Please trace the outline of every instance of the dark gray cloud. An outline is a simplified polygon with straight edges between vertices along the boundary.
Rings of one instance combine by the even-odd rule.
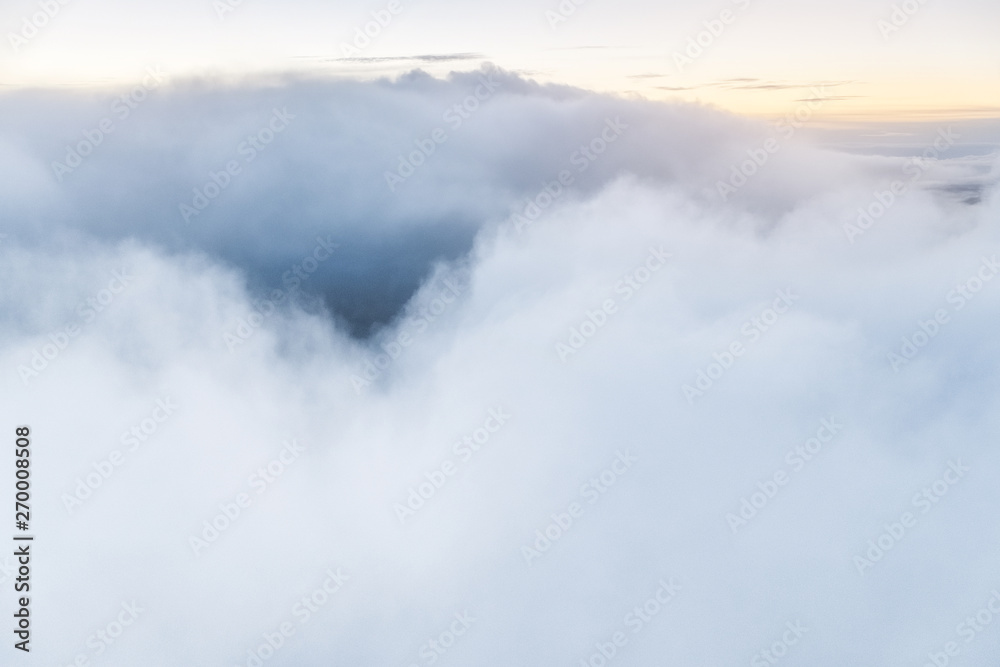
[[[234,85],[211,81],[189,81],[154,89],[132,109],[96,93],[16,92],[5,95],[0,140],[16,148],[33,178],[29,197],[13,190],[0,222],[25,242],[52,243],[53,226],[73,238],[82,234],[106,240],[136,238],[176,251],[199,249],[245,270],[255,286],[272,285],[311,248],[316,235],[332,235],[344,248],[337,260],[324,263],[308,282],[307,292],[317,293],[360,334],[391,320],[437,260],[454,260],[467,251],[478,228],[503,219],[568,166],[575,153],[599,135],[607,118],[621,117],[630,128],[619,144],[577,176],[573,191],[590,193],[624,172],[666,181],[704,179],[712,174],[698,172],[709,143],[710,120],[723,114],[678,106],[628,103],[563,87],[544,87],[491,68],[439,81],[417,71],[395,82],[364,83],[309,80],[277,80],[266,85]],[[56,173],[72,147],[99,135],[99,123],[109,117],[115,128],[73,171]],[[385,177],[422,146],[435,148],[410,178],[391,191]],[[247,138],[267,129],[276,108],[293,116],[272,142],[257,149]],[[203,211],[181,215],[180,204],[194,208],[207,187],[214,194],[213,175],[228,183]],[[488,76],[496,86],[482,102],[471,96]],[[695,133],[681,139],[668,129],[681,122]],[[446,133],[445,144],[426,143],[436,128]],[[234,159],[242,173],[228,178],[224,168]],[[659,150],[638,149],[652,135]]]
[[[424,63],[451,62],[469,60],[481,60],[485,58],[484,54],[474,53],[454,53],[450,54],[433,54],[406,56],[364,57],[339,58],[333,60],[353,62],[369,62],[373,63],[384,62],[394,62],[401,63],[405,62]]]

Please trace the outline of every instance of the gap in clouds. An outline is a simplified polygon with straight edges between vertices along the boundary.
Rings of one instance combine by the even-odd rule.
[[[510,223],[512,213],[547,215],[570,202],[590,198],[622,174],[680,190],[729,217],[769,229],[803,202],[823,194],[826,181],[851,172],[859,185],[871,177],[896,178],[903,156],[918,154],[940,129],[932,125],[806,126],[730,198],[720,202],[719,187],[776,129],[704,106],[631,100],[555,85],[542,85],[486,64],[479,70],[437,79],[421,71],[371,82],[283,77],[234,81],[192,80],[174,81],[154,67],[134,89],[115,92],[26,90],[3,93],[0,135],[1,196],[0,225],[22,244],[71,247],[88,239],[108,244],[131,238],[174,252],[199,252],[244,272],[249,287],[259,299],[294,286],[306,308],[324,308],[354,338],[367,339],[400,317],[405,306],[438,262],[453,262],[467,255],[480,229]],[[961,143],[937,160],[918,186],[968,206],[980,202],[997,175],[988,151],[996,149],[997,125],[978,120],[959,126]],[[338,248],[303,275],[319,239]],[[71,169],[69,151],[88,144],[90,153]],[[622,125],[611,142],[602,138],[610,123]],[[274,136],[269,143],[247,141],[263,132]],[[871,156],[830,152],[831,146]],[[780,164],[799,164],[793,177]]]
[[[706,159],[719,143],[718,129],[721,122],[735,145],[747,122],[705,107],[628,101],[562,86],[543,86],[488,65],[480,70],[436,79],[417,70],[394,80],[367,82],[290,78],[228,82],[205,80],[170,82],[168,73],[142,81],[139,92],[21,90],[3,94],[0,145],[9,148],[0,159],[0,171],[9,176],[0,187],[6,205],[0,213],[0,224],[25,244],[71,246],[89,238],[110,243],[131,238],[174,252],[203,252],[246,273],[250,287],[261,296],[295,282],[287,274],[309,256],[319,237],[337,243],[338,251],[297,284],[304,295],[317,296],[353,336],[365,338],[395,319],[436,262],[462,258],[483,226],[504,221],[567,172],[572,182],[561,189],[554,206],[593,194],[624,172],[664,182],[712,179]],[[268,144],[248,144],[248,137],[268,132],[275,114],[290,116]],[[617,117],[626,128],[607,145],[600,137]],[[656,151],[642,147],[651,134],[658,139]],[[687,137],[674,131],[679,123],[688,128]],[[402,182],[391,183],[387,174],[403,175]],[[601,155],[585,150],[595,141]],[[240,173],[226,173],[233,162]]]

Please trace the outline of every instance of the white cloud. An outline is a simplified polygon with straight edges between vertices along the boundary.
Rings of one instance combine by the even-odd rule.
[[[10,424],[31,424],[34,436],[36,664],[70,664],[79,653],[106,665],[240,664],[287,621],[294,629],[266,665],[431,664],[426,652],[465,612],[474,619],[437,664],[580,664],[621,631],[628,639],[615,659],[638,665],[749,662],[798,621],[808,629],[786,658],[805,664],[920,664],[992,595],[997,538],[984,521],[994,501],[997,347],[988,334],[1000,307],[1000,283],[988,283],[960,310],[946,296],[996,251],[997,196],[965,206],[929,189],[913,189],[852,246],[842,225],[900,170],[903,159],[850,156],[795,143],[727,204],[713,198],[714,183],[767,129],[707,110],[622,101],[565,90],[543,90],[513,78],[394,199],[380,173],[409,142],[424,135],[475,77],[440,82],[417,76],[397,84],[302,84],[221,95],[192,88],[169,94],[62,187],[23,202],[36,228],[5,214],[2,394]],[[312,250],[316,233],[331,233],[343,246],[327,261],[370,268],[325,275],[324,289],[352,286],[363,303],[368,275],[405,275],[420,288],[390,328],[368,341],[351,338],[310,298],[284,300],[234,352],[224,340],[288,266]],[[300,117],[227,201],[190,231],[177,220],[175,201],[259,124],[274,104],[286,104]],[[571,162],[573,152],[619,114],[631,127],[542,217],[519,234],[506,217]],[[951,321],[897,374],[886,357],[941,307]],[[853,560],[906,510],[917,524],[862,577]],[[790,478],[736,535],[725,518],[778,470]],[[681,390],[736,340],[746,349],[692,406]],[[402,526],[393,507],[448,461],[456,472]],[[832,417],[844,428],[808,465],[797,471],[784,457]],[[911,499],[959,458],[971,470],[925,514]],[[555,348],[610,298],[616,311],[565,364]],[[371,385],[356,393],[350,379],[406,329],[413,338]],[[522,550],[575,501],[583,510],[541,557],[527,565]],[[467,462],[453,447],[500,406],[511,418]],[[99,658],[86,641],[134,600],[143,612]],[[23,383],[17,369],[72,322],[81,328],[37,376]],[[123,461],[72,514],[62,499],[118,449]],[[626,615],[655,595],[663,580],[681,583],[676,597],[637,631]],[[132,452],[120,439],[167,397],[178,407]],[[307,448],[258,495],[250,477],[277,458],[290,438]],[[124,267],[133,280],[89,321],[79,309]],[[49,140],[38,131],[23,140],[27,170],[46,162],[71,130]],[[220,514],[235,515],[240,493],[250,500],[199,556],[189,542]],[[988,665],[998,643],[986,632],[961,648],[965,665]],[[625,276],[639,277],[652,247],[672,255],[638,290],[616,289]],[[339,570],[349,578],[306,617],[297,605]],[[613,484],[593,485],[621,452],[638,458]],[[799,300],[774,323],[766,320],[777,290],[791,290]],[[446,277],[462,287],[455,301],[434,313]],[[962,165],[937,164],[947,183]]]

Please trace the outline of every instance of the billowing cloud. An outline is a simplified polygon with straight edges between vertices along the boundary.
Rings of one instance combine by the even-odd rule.
[[[417,73],[393,82],[164,83],[121,119],[107,97],[27,91],[4,97],[2,152],[3,396],[8,424],[32,427],[35,663],[294,665],[792,664],[924,664],[949,651],[966,665],[991,665],[999,645],[995,633],[997,533],[985,519],[996,502],[997,346],[989,332],[1000,309],[995,156],[971,148],[954,128],[937,128],[907,156],[863,155],[816,146],[792,123],[772,128],[705,108],[604,97],[486,69],[439,80]],[[52,164],[108,117],[114,127],[71,172],[56,174]],[[0,560],[9,587],[13,564]]]

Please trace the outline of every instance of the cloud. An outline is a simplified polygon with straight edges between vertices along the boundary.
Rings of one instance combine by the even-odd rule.
[[[988,632],[956,637],[956,628],[994,595],[997,535],[983,528],[983,510],[996,504],[997,346],[989,334],[1000,308],[1000,281],[996,281],[997,158],[943,152],[854,237],[847,231],[914,166],[906,157],[853,155],[790,139],[725,202],[715,187],[775,130],[707,108],[604,97],[485,70],[438,80],[418,73],[390,82],[283,81],[218,87],[191,81],[155,91],[123,120],[107,98],[38,91],[7,95],[1,154],[3,323],[1,395],[14,421],[32,426],[38,544],[34,607],[38,664],[71,664],[78,654],[107,665],[208,664],[268,665],[409,664],[578,664],[603,651],[636,665],[746,663],[779,641],[804,665],[915,664],[956,640],[968,665],[990,665],[998,645]],[[49,164],[109,114],[115,130],[60,184]],[[242,169],[188,225],[177,208],[233,159]],[[285,107],[295,117],[248,163],[238,147]],[[429,139],[435,150],[393,193],[383,174]],[[984,186],[980,201],[959,204],[940,191],[975,175]],[[114,632],[124,604],[141,609],[111,644],[96,634]],[[472,97],[479,103],[456,128],[443,115]],[[309,276],[292,289],[281,276],[295,265]],[[490,75],[501,85],[484,100],[481,85]]]
[[[766,81],[761,79],[742,77],[744,78],[730,78],[708,83],[693,88],[722,88],[736,90],[782,90],[808,88],[817,88],[836,87],[856,82],[848,81],[820,81],[809,83],[781,82]]]
[[[504,219],[520,201],[536,195],[610,119],[625,112],[635,130],[622,138],[622,145],[637,145],[648,131],[665,139],[662,152],[645,154],[632,165],[638,174],[658,178],[684,177],[702,150],[697,136],[683,140],[655,124],[682,122],[703,133],[710,129],[696,109],[639,105],[559,87],[542,87],[488,67],[478,73],[455,74],[445,82],[416,72],[395,82],[357,83],[301,80],[219,89],[197,82],[160,85],[145,92],[143,101],[69,93],[46,93],[44,109],[38,93],[8,94],[9,114],[6,142],[29,155],[13,156],[10,203],[4,224],[26,242],[52,244],[52,229],[107,239],[141,238],[173,250],[200,249],[242,268],[263,285],[280,285],[281,278],[322,235],[331,235],[346,248],[339,261],[325,263],[311,278],[307,291],[322,294],[330,308],[345,317],[359,335],[391,320],[437,260],[453,260],[468,250],[482,221]],[[627,148],[596,162],[578,178],[578,189],[590,193],[612,179],[622,168]],[[474,97],[483,77],[491,77],[496,87],[483,102]],[[287,128],[276,134],[269,127],[276,109],[288,114]],[[400,185],[387,182],[413,167],[415,174]],[[435,129],[443,130],[446,143],[427,142]],[[547,150],[538,157],[532,150],[540,140]],[[233,161],[240,174],[227,174],[226,166]],[[99,125],[104,121],[112,131],[105,137]],[[427,164],[407,165],[411,157]],[[437,153],[425,157],[420,146]]]
[[[450,54],[432,54],[409,56],[375,57],[359,57],[328,59],[332,61],[365,62],[367,63],[384,62],[411,62],[415,63],[426,62],[432,63],[441,62],[447,62],[467,60],[480,60],[486,57],[482,54],[476,53],[452,53]]]
[[[827,97],[819,97],[803,98],[795,100],[797,102],[802,102],[806,103],[813,102],[818,102],[823,103],[833,101],[842,101],[842,100],[858,98],[864,96],[829,96]]]

